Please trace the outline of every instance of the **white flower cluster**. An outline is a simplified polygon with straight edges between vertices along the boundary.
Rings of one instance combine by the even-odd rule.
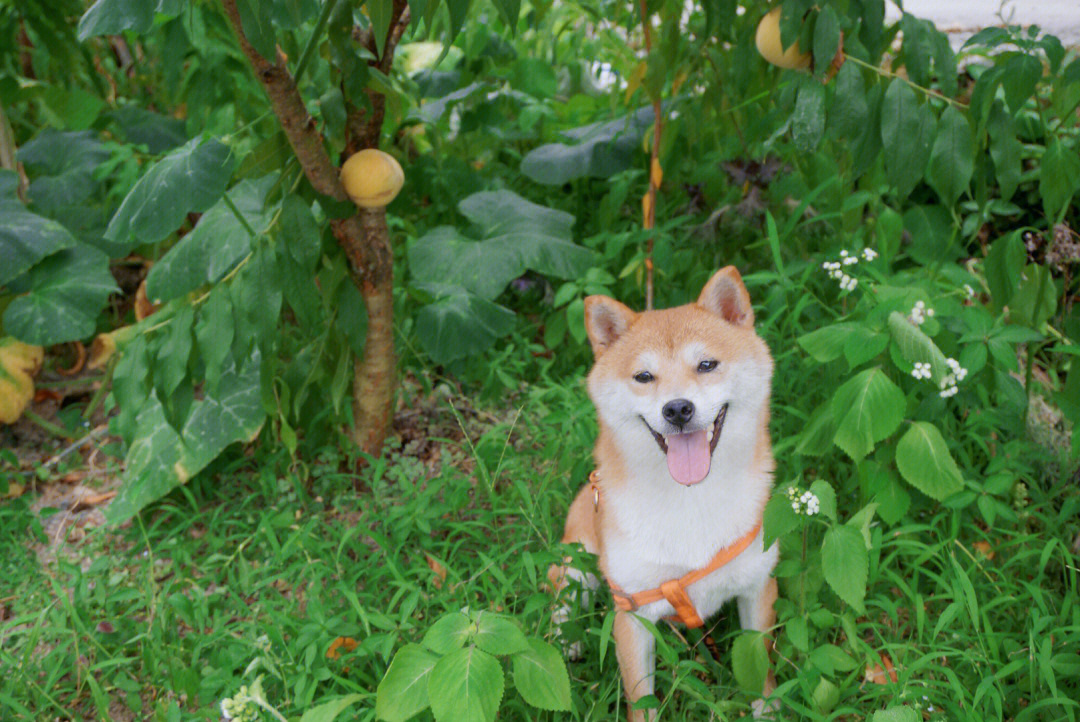
[[[800,495],[797,488],[791,486],[786,493],[791,501],[793,510],[797,514],[804,514],[811,516],[817,514],[820,509],[820,503],[818,497],[810,491],[805,491]]]
[[[939,384],[940,389],[939,395],[943,398],[948,398],[954,395],[958,392],[958,382],[963,380],[967,374],[967,369],[961,367],[958,361],[952,358],[947,358],[946,362],[952,372],[942,378]]]
[[[931,366],[929,362],[915,362],[913,371],[912,372],[912,376],[916,379],[930,379],[932,375],[931,370]]]
[[[241,722],[256,722],[258,718],[258,705],[250,696],[248,687],[244,684],[233,698],[226,698],[221,701],[220,708],[222,716],[225,720],[237,720]]]
[[[922,300],[916,302],[908,318],[916,326],[923,324],[927,318],[933,317],[935,313],[934,309],[926,305]]]
[[[844,267],[859,263],[858,255],[851,254],[845,249],[840,251],[840,261],[826,261],[822,265],[828,276],[838,280],[841,290],[852,291],[858,286],[858,279],[846,273]],[[873,261],[879,254],[871,248],[863,248],[862,257],[867,261]]]

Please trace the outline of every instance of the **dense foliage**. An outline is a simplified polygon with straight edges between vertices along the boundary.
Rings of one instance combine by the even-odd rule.
[[[589,466],[592,414],[579,383],[589,361],[582,323],[584,296],[603,292],[640,308],[652,273],[658,307],[686,302],[720,264],[742,270],[776,361],[773,433],[779,469],[764,528],[782,551],[774,665],[786,716],[813,719],[1075,719],[1080,677],[1074,423],[1080,419],[1075,264],[1080,258],[1080,57],[1037,28],[993,27],[974,35],[956,55],[945,34],[910,14],[888,25],[880,0],[784,0],[779,34],[808,53],[808,70],[777,70],[755,52],[754,31],[767,8],[755,2],[525,2],[296,0],[23,2],[0,6],[0,257],[0,390],[26,404],[34,348],[92,339],[123,464],[121,495],[107,508],[111,522],[134,521],[122,546],[101,535],[86,566],[59,561],[45,581],[19,556],[2,573],[18,580],[10,620],[0,613],[0,662],[18,671],[0,683],[0,708],[21,719],[79,713],[111,719],[120,705],[141,716],[215,718],[223,698],[231,714],[404,719],[429,707],[437,720],[506,718],[610,719],[620,700],[606,607],[580,608],[565,633],[588,651],[567,677],[550,644],[550,597],[540,591],[546,564],[574,551],[556,547],[563,513]],[[396,155],[405,170],[405,189],[387,210],[394,266],[392,308],[402,397],[424,409],[421,422],[399,413],[397,435],[360,470],[340,431],[354,423],[354,365],[369,349],[369,298],[341,229],[357,210],[323,186],[257,62],[288,73],[323,155],[336,161],[367,142]],[[760,683],[763,645],[720,622],[720,661],[709,658],[700,635],[658,632],[660,708],[672,720],[740,716]],[[4,550],[43,530],[21,500],[1,509]],[[448,438],[433,461],[428,439]]]

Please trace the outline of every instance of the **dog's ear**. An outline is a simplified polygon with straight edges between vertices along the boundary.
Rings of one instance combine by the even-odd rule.
[[[598,357],[628,329],[636,314],[626,306],[606,296],[593,295],[585,298],[585,325],[587,334],[596,357]]]
[[[737,326],[751,328],[754,323],[754,316],[748,292],[737,269],[733,266],[728,266],[715,273],[705,285],[697,301],[698,305]]]

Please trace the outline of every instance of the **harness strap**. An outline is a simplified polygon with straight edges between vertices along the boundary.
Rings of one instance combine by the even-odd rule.
[[[633,594],[628,594],[608,579],[608,584],[612,591],[616,607],[623,611],[635,611],[645,605],[664,599],[668,601],[676,611],[676,615],[670,619],[684,623],[689,628],[700,628],[704,623],[690,599],[687,588],[738,557],[756,538],[762,525],[760,520],[748,533],[731,545],[719,550],[705,567],[690,572],[677,579],[667,581],[656,588],[644,590]]]

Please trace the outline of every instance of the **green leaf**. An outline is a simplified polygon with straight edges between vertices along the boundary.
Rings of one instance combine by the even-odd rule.
[[[992,243],[985,259],[986,277],[995,311],[999,312],[1010,303],[1019,284],[1027,256],[1019,229],[1000,237]]]
[[[901,18],[900,27],[903,34],[903,49],[904,64],[908,75],[914,83],[927,88],[930,83],[930,66],[932,47],[930,36],[931,25],[926,21],[905,12]]]
[[[904,226],[910,236],[910,244],[907,252],[913,259],[924,265],[933,265],[955,258],[958,249],[955,240],[955,226],[947,209],[940,205],[920,205],[909,208],[903,215]]]
[[[7,170],[0,170],[0,179],[4,179],[4,191],[0,196],[0,215],[3,219],[0,229],[0,286],[18,277],[44,258],[64,249],[76,246],[76,240],[64,225],[31,212],[14,196],[15,173]],[[12,191],[9,197],[7,191],[8,187]]]
[[[963,489],[963,482],[961,473],[949,452],[946,444],[937,426],[929,422],[915,421],[900,439],[896,448],[896,464],[903,478],[909,483],[927,495],[940,501]]]
[[[818,479],[811,484],[809,489],[819,500],[820,513],[824,516],[834,521],[837,519],[837,506],[836,495],[832,485],[822,479]]]
[[[221,199],[205,213],[192,231],[181,238],[150,270],[147,276],[147,296],[156,304],[176,298],[207,284],[215,283],[225,276],[251,250],[253,238],[225,201]],[[271,222],[272,209],[264,208],[265,198],[274,181],[273,177],[269,176],[256,181],[244,180],[227,191],[227,195],[239,211],[244,220],[257,234],[261,234]]]
[[[120,127],[123,136],[131,143],[146,146],[149,154],[158,155],[179,146],[188,141],[183,120],[154,112],[128,103],[110,114]]]
[[[403,722],[417,714],[429,705],[428,688],[428,678],[440,657],[418,644],[407,644],[396,653],[385,675],[377,687],[375,712],[377,717],[388,722]]]
[[[932,148],[926,172],[926,181],[938,194],[946,206],[952,206],[969,185],[974,169],[974,150],[971,129],[965,115],[950,105],[945,109],[939,120],[937,133]]]
[[[571,711],[571,694],[568,673],[561,653],[556,647],[539,639],[529,638],[527,650],[512,656],[512,664],[514,685],[527,703],[536,708],[555,711]]]
[[[204,306],[200,310],[198,321],[195,328],[195,333],[200,353],[205,365],[205,376],[208,389],[213,393],[217,389],[225,358],[230,352],[234,334],[234,319],[230,295],[227,288],[219,286],[212,291]]]
[[[333,722],[340,713],[350,708],[363,698],[363,695],[357,694],[350,694],[333,701],[308,709],[301,717],[300,722]]]
[[[464,238],[454,227],[442,226],[433,229],[415,241],[408,249],[409,267],[414,277],[421,282],[439,282],[460,286],[470,293],[487,300],[493,300],[503,291],[508,283],[525,272],[518,251],[509,244],[489,244]]]
[[[947,365],[945,357],[934,341],[902,314],[894,310],[888,317],[888,325],[890,333],[900,352],[901,356],[913,365],[917,362],[931,364],[932,381],[937,382],[952,372]]]
[[[832,413],[830,403],[826,400],[814,413],[799,435],[799,442],[796,447],[796,453],[812,456],[821,456],[831,449],[836,431],[837,422]]]
[[[989,136],[989,151],[994,167],[1001,199],[1007,202],[1013,195],[1020,182],[1022,171],[1023,147],[1018,138],[1013,119],[1006,111],[1001,101],[995,101],[991,108],[987,125]]]
[[[774,541],[799,526],[799,517],[795,512],[792,506],[792,502],[786,494],[777,492],[773,494],[766,506],[763,515],[763,546],[767,549],[772,546]]]
[[[43,346],[85,339],[94,334],[98,315],[104,306],[109,295],[119,291],[109,270],[107,256],[89,245],[79,244],[50,256],[33,267],[30,272],[11,285],[9,290],[19,294],[7,307],[3,316],[3,325],[5,332],[26,343]]]
[[[812,47],[815,73],[820,76],[824,76],[827,71],[838,49],[840,38],[840,23],[836,12],[831,5],[825,5],[819,13],[815,24],[813,42]]]
[[[1011,302],[1010,311],[1017,319],[1032,328],[1039,329],[1053,316],[1056,309],[1058,292],[1049,267],[1030,263],[1024,270],[1022,282]]]
[[[845,343],[851,334],[855,331],[857,324],[845,322],[841,322],[824,327],[803,335],[797,339],[797,343],[818,362],[827,363],[840,357],[843,353]]]
[[[844,62],[837,74],[835,80],[835,96],[828,114],[829,125],[843,138],[853,140],[866,130],[866,125],[869,115],[866,90],[861,72],[856,64]]]
[[[866,93],[866,98],[868,113],[862,130],[857,136],[851,153],[852,159],[852,173],[853,179],[858,179],[872,167],[879,157],[882,149],[882,135],[881,131],[884,93],[880,84],[874,83]]]
[[[1039,170],[1039,191],[1042,197],[1044,209],[1049,222],[1056,223],[1063,212],[1068,206],[1072,197],[1080,187],[1080,155],[1076,147],[1068,148],[1063,141],[1056,136],[1051,136]]]
[[[424,646],[442,656],[462,647],[469,638],[475,633],[475,629],[469,618],[460,612],[450,612],[439,618],[428,630],[423,639]]]
[[[736,637],[732,647],[732,670],[739,686],[749,694],[760,695],[763,691],[769,667],[769,663],[764,634],[756,631],[743,631]]]
[[[862,613],[868,575],[868,555],[862,534],[858,529],[845,525],[831,527],[825,534],[822,545],[822,569],[826,581],[842,600],[851,605],[857,612]]]
[[[375,40],[377,57],[382,58],[390,27],[393,11],[393,0],[367,0],[365,5],[371,24],[371,31]]]
[[[502,668],[494,657],[475,647],[469,647],[456,650],[448,654],[435,665],[428,680],[428,694],[436,722],[493,722],[504,691],[504,680]]]
[[[184,481],[200,471],[233,442],[251,443],[258,435],[266,417],[261,402],[261,355],[256,347],[241,368],[231,354],[224,360],[217,391],[194,402],[189,415],[181,430],[181,436],[188,451],[176,469],[178,477]]]
[[[497,340],[511,331],[515,323],[515,315],[507,309],[457,287],[428,284],[422,287],[436,294],[437,300],[421,309],[417,315],[416,326],[421,345],[436,363],[444,363],[476,353],[488,348]]]
[[[1042,61],[1037,57],[1023,53],[1017,53],[1007,59],[1003,65],[1003,74],[1001,84],[1004,91],[1005,101],[1014,117],[1021,109],[1025,101],[1033,95],[1037,84],[1043,73]]]
[[[497,656],[503,656],[517,653],[528,649],[528,642],[525,636],[517,625],[511,618],[491,612],[480,612],[476,620],[477,630],[474,636],[475,644],[484,651]]]
[[[96,169],[110,157],[110,152],[95,131],[64,132],[47,129],[19,148],[18,155],[31,178],[28,193],[36,212],[61,223],[78,239],[101,247],[108,254],[112,250],[99,239],[104,219],[105,208],[98,199],[104,183],[94,177]],[[0,192],[0,207],[9,194]],[[16,200],[12,191],[9,198]]]
[[[930,41],[933,47],[934,66],[935,66],[938,85],[943,93],[948,96],[953,97],[957,95],[959,87],[956,57],[947,35],[931,25],[930,30]]]
[[[165,328],[166,335],[158,350],[155,371],[155,385],[162,398],[169,398],[186,375],[188,362],[193,345],[192,329],[194,322],[194,309],[187,304],[178,310]]]
[[[583,177],[606,178],[634,167],[642,136],[653,123],[653,111],[651,106],[644,106],[624,117],[572,129],[561,133],[567,142],[541,145],[526,154],[521,163],[521,172],[534,181],[542,184],[560,186],[572,180]]]
[[[520,14],[520,10],[521,0],[495,0],[494,3],[499,14],[510,31],[511,35],[515,35]]]
[[[141,34],[146,32],[152,27],[156,5],[147,0],[97,0],[80,18],[77,28],[77,36],[80,42],[92,37],[103,35],[115,35],[129,29]]]
[[[163,239],[179,227],[188,213],[205,211],[221,197],[231,174],[234,161],[229,148],[214,139],[203,141],[197,137],[153,165],[134,186],[127,195],[106,229],[105,238],[132,248],[141,244],[156,242]]]
[[[818,682],[812,694],[812,699],[815,706],[820,712],[827,713],[834,709],[840,698],[840,690],[835,684],[823,676]]]
[[[900,707],[894,707],[884,710],[875,712],[871,718],[871,722],[921,722],[922,716],[915,710],[905,705]]]
[[[798,87],[794,109],[792,115],[792,138],[796,148],[802,153],[811,153],[818,145],[824,133],[826,116],[825,107],[825,89],[823,84],[811,76],[799,75],[800,83]]]
[[[452,43],[460,31],[468,14],[469,7],[471,4],[471,0],[446,0],[447,6],[449,10],[449,32],[447,38],[447,43]]]
[[[892,81],[885,93],[882,109],[881,129],[886,173],[889,183],[895,188],[899,199],[906,198],[922,177],[928,161],[935,127],[934,115],[927,105],[919,103],[914,91],[901,79],[897,78]]]
[[[838,389],[832,403],[832,415],[839,420],[834,442],[854,460],[859,460],[871,451],[876,443],[888,437],[900,424],[903,419],[906,403],[903,392],[877,367],[861,372]]]
[[[853,369],[876,357],[888,347],[888,335],[871,329],[863,325],[856,325],[854,332],[849,335],[844,344],[844,355],[850,368]]]
[[[236,0],[237,9],[239,13],[244,34],[251,45],[264,58],[272,62],[276,61],[275,46],[276,42],[271,13],[271,3],[257,0]]]

